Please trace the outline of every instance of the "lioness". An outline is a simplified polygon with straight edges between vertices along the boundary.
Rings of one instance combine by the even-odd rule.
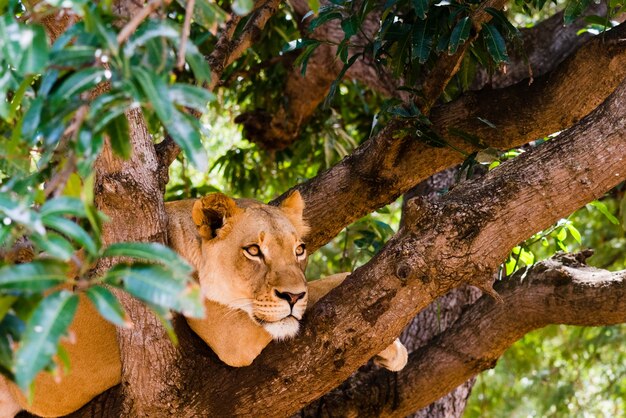
[[[205,300],[206,314],[205,319],[187,318],[188,324],[213,350],[223,362],[231,366],[240,367],[249,365],[272,340],[281,340],[296,335],[308,301],[311,305],[343,281],[347,274],[341,274],[307,284],[304,274],[307,254],[302,238],[306,235],[307,227],[302,217],[304,204],[299,193],[294,191],[278,208],[247,199],[234,200],[220,193],[211,194],[200,199],[166,203],[168,218],[168,235],[171,247],[190,262],[196,270]],[[98,394],[119,383],[121,370],[114,326],[101,318],[82,294],[78,310],[70,329],[76,336],[76,344],[61,343],[69,354],[72,370],[57,383],[48,373],[40,373],[35,382],[33,402],[29,404],[19,390],[11,383],[0,384],[0,417],[11,417],[22,409],[44,417],[62,416],[77,410]],[[407,362],[407,352],[404,346],[397,340],[374,359],[377,363],[391,370],[400,370]]]

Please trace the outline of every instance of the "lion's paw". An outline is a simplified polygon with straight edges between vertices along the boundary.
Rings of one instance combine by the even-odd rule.
[[[408,359],[408,352],[405,346],[401,343],[399,339],[395,339],[394,342],[377,355],[374,358],[374,363],[387,369],[394,372],[402,370],[406,366]]]

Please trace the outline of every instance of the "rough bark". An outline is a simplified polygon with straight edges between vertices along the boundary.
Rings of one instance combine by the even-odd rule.
[[[588,254],[565,255],[561,254],[497,283],[495,288],[502,299],[501,303],[486,294],[462,312],[460,318],[448,329],[411,354],[407,368],[394,377],[385,370],[372,370],[369,374],[365,394],[357,390],[344,393],[338,414],[322,416],[384,416],[401,417],[439,398],[460,383],[472,378],[485,369],[492,368],[506,349],[528,332],[550,324],[558,324],[591,326],[623,323],[626,307],[623,296],[626,289],[626,271],[613,272],[587,267],[583,262]],[[373,414],[371,393],[393,394],[393,396],[378,396],[375,400],[376,409]]]
[[[297,414],[302,417],[342,416],[376,416],[383,405],[394,400],[396,380],[382,373],[372,365],[361,368],[338,387],[310,404]],[[413,318],[399,337],[410,353],[427,344],[434,337],[450,327],[460,315],[465,306],[474,302],[481,294],[480,290],[470,286],[466,286],[453,290],[439,298]],[[460,417],[462,413],[474,383],[474,379],[470,379],[443,397],[414,414],[413,417],[444,418]],[[416,197],[431,201],[438,201],[442,195],[456,183],[457,167],[436,174],[412,189],[404,195],[404,201]]]
[[[562,130],[572,125],[595,108],[607,98],[626,76],[626,43],[620,41],[626,33],[626,24],[622,24],[601,38],[594,38],[552,72],[529,85],[523,82],[507,88],[467,94],[455,101],[432,110],[431,118],[435,128],[449,144],[468,153],[479,149],[448,133],[452,127],[477,136],[493,148],[508,149]],[[406,134],[407,124],[398,122],[390,124],[363,144],[338,164],[309,181],[297,186],[307,203],[305,214],[313,228],[307,239],[308,248],[315,250],[326,243],[347,225],[368,213],[391,202],[415,185],[437,172],[461,162],[466,157],[450,147],[437,148],[425,144],[415,137]],[[479,116],[497,125],[495,129],[480,121]],[[285,197],[286,192],[277,201]]]
[[[166,243],[165,229],[166,222],[163,199],[157,175],[158,161],[153,143],[139,110],[127,113],[132,134],[133,153],[131,159],[123,161],[112,154],[110,147],[106,147],[96,164],[95,204],[111,219],[105,225],[102,236],[104,244],[128,241],[145,241]],[[121,292],[117,294],[135,326],[131,329],[118,329],[122,366],[123,414],[135,416],[154,416],[167,410],[172,402],[178,401],[167,388],[180,384],[181,375],[171,368],[177,354],[160,323],[146,306]],[[129,222],[131,218],[142,222]]]
[[[193,368],[183,369],[189,383],[183,396],[188,399],[188,409],[216,415],[249,415],[261,410],[280,416],[292,414],[340,383],[364,362],[391,342],[413,316],[439,296],[465,281],[486,288],[494,271],[511,247],[534,231],[547,227],[556,220],[603,193],[625,177],[622,161],[626,155],[626,120],[620,117],[619,109],[626,103],[626,86],[621,86],[608,102],[581,123],[558,138],[503,165],[477,181],[469,182],[449,193],[437,207],[415,207],[408,227],[399,232],[371,262],[354,272],[345,282],[312,308],[299,338],[280,344],[270,344],[251,366],[241,369],[231,369],[213,362],[212,356],[206,354],[193,359]],[[202,352],[200,345],[194,345],[188,356]],[[283,361],[287,352],[291,354],[289,362]],[[206,379],[207,370],[211,370],[211,379]],[[297,391],[286,389],[296,387]]]
[[[177,349],[172,346],[157,321],[138,303],[123,297],[123,302],[136,326],[132,331],[119,331],[123,365],[122,385],[100,397],[82,412],[119,405],[116,400],[102,401],[106,397],[122,396],[121,415],[152,416],[195,416],[199,414],[253,414],[262,409],[277,415],[290,414],[338,384],[361,364],[390,342],[412,316],[445,292],[463,282],[473,282],[482,287],[488,286],[485,280],[514,244],[607,190],[624,177],[622,160],[626,155],[624,121],[620,116],[625,103],[626,87],[622,86],[607,103],[562,137],[499,168],[484,178],[456,189],[437,205],[413,207],[408,223],[374,260],[356,272],[309,313],[302,336],[288,343],[271,345],[252,367],[234,370],[223,365],[191,332],[180,318],[175,321],[182,345]],[[130,161],[122,162],[105,153],[99,161],[96,194],[97,204],[111,219],[104,234],[105,243],[121,240],[144,240],[166,242],[163,205],[158,180],[158,158],[140,115],[134,112],[129,115],[134,153]],[[356,157],[337,169],[340,175],[357,173],[366,176],[359,190],[359,202],[348,200],[348,206],[334,205],[333,214],[350,212],[349,206],[372,198],[370,212],[382,199],[375,196],[384,189],[389,179],[402,186],[381,198],[389,200],[390,195],[417,182],[411,173],[407,181],[395,179],[406,174],[419,160],[407,137],[386,150],[390,155],[380,153],[360,166]],[[317,200],[340,202],[318,183],[310,182],[304,198],[320,194]],[[312,218],[316,245],[321,243],[321,228],[337,228],[337,222],[323,223]],[[377,145],[372,141],[358,152],[362,156]],[[500,236],[503,225],[510,226],[510,235]],[[314,214],[321,207],[312,205],[307,213]],[[127,219],[142,219],[141,225],[133,225]],[[619,44],[615,43],[612,53],[619,56]],[[378,146],[390,145],[391,134],[386,143],[380,140]],[[297,392],[276,388],[299,387]],[[614,76],[602,84],[617,83]],[[291,359],[287,364],[283,360],[288,351]],[[391,133],[397,125],[393,125],[384,132]],[[511,226],[508,219],[521,220]],[[530,224],[531,217],[542,221]],[[343,187],[350,187],[346,177]],[[608,86],[600,94],[607,94]]]

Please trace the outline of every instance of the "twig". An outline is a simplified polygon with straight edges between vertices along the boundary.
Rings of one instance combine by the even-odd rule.
[[[193,14],[193,10],[195,6],[195,0],[189,0],[186,6],[186,10],[183,28],[181,38],[178,58],[177,67],[181,71],[185,63],[186,44],[190,33],[190,29],[191,19]]]
[[[162,5],[168,5],[172,0],[151,0],[144,8],[140,9],[138,13],[125,25],[119,33],[117,37],[117,41],[120,45],[126,41],[143,21],[151,14]]]

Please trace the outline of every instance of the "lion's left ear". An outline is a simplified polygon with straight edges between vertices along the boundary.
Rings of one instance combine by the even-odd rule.
[[[303,212],[305,205],[303,200],[298,190],[295,190],[290,193],[288,197],[283,200],[280,205],[280,208],[296,229],[301,238],[308,234],[309,228],[303,218]]]
[[[204,239],[209,240],[217,236],[219,230],[222,230],[227,224],[227,219],[243,211],[241,208],[237,207],[236,202],[231,198],[221,193],[213,193],[196,200],[192,209],[192,218],[198,229],[199,235]]]

